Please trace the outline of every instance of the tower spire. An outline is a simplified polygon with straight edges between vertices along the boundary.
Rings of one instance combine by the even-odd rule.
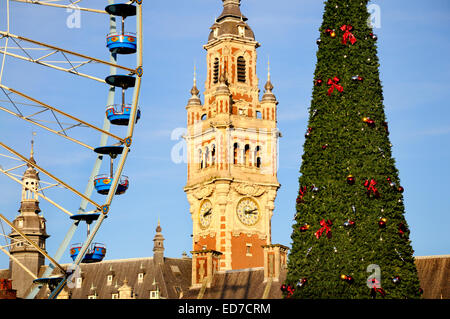
[[[196,70],[196,64],[194,61],[194,67],[193,82],[193,86],[190,92],[191,93],[191,97],[188,102],[188,104],[189,106],[194,105],[201,105],[201,101],[199,95],[200,92],[197,87]]]
[[[29,160],[33,163],[36,163],[34,157],[34,136],[36,136],[36,132],[32,132],[31,147],[30,152],[30,156]],[[29,168],[32,167],[31,165],[27,164],[27,165]]]

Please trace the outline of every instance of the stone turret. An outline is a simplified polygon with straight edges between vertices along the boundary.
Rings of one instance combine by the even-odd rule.
[[[160,222],[158,219],[158,224],[156,229],[156,233],[153,240],[154,241],[153,256],[154,264],[156,265],[160,264],[164,264],[164,238],[161,232],[162,230],[161,225],[160,227]]]
[[[23,185],[21,202],[18,216],[13,221],[14,226],[37,244],[41,249],[45,250],[46,240],[49,236],[46,232],[46,220],[41,214],[38,197],[39,185],[40,180],[39,174],[33,166],[28,164],[22,178]],[[29,244],[13,229],[9,236],[11,237],[11,255],[18,259],[28,270],[37,275],[41,266],[45,264],[45,259],[34,247]],[[14,289],[17,290],[17,297],[20,298],[26,297],[32,284],[32,278],[29,273],[22,268],[18,263],[11,259],[10,261],[11,277]],[[33,140],[29,159],[31,163],[36,164],[34,156]]]

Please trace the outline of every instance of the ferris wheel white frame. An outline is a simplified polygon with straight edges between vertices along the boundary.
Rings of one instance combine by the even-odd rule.
[[[143,42],[142,25],[142,0],[131,0],[126,3],[136,5],[136,68],[131,68],[117,64],[117,53],[110,53],[109,61],[102,60],[28,38],[10,33],[10,14],[9,9],[10,1],[61,8],[73,8],[74,4],[78,4],[82,0],[72,0],[70,4],[55,3],[63,0],[44,1],[40,0],[7,0],[7,31],[0,31],[0,39],[5,37],[5,46],[0,49],[0,54],[4,56],[1,63],[0,78],[0,88],[17,111],[13,111],[0,105],[0,110],[16,117],[93,151],[96,148],[67,134],[70,129],[80,126],[87,127],[100,133],[100,140],[99,147],[107,146],[108,137],[116,140],[119,145],[123,146],[123,151],[118,157],[119,163],[114,173],[109,191],[103,204],[93,201],[91,197],[94,187],[94,178],[98,175],[103,159],[103,155],[98,155],[93,167],[84,193],[80,192],[69,184],[27,158],[0,140],[0,147],[9,152],[6,156],[17,160],[23,163],[7,170],[0,166],[0,173],[10,178],[25,187],[27,186],[10,171],[29,165],[55,182],[49,186],[36,190],[29,189],[69,216],[75,215],[70,211],[41,193],[43,189],[55,186],[62,186],[82,199],[77,214],[101,212],[93,228],[88,235],[71,267],[73,269],[80,264],[99,229],[110,210],[111,203],[116,192],[131,145],[138,114],[138,104],[143,72],[143,61],[142,46]],[[125,71],[130,75],[136,76],[132,99],[130,116],[125,137],[120,137],[110,132],[111,124],[106,116],[101,128],[80,119],[58,108],[47,104],[20,91],[3,84],[3,73],[5,65],[6,56],[37,64],[100,82],[107,83],[104,79],[90,74],[82,73],[78,70],[87,64],[94,63],[102,64],[110,67],[110,75],[116,75],[118,69]],[[51,291],[49,299],[55,299],[65,286],[70,275],[58,262],[66,251],[80,223],[76,220],[72,223],[65,237],[53,257],[50,256],[19,230],[0,213],[0,219],[4,221],[49,260],[49,264],[42,278],[50,276],[56,267],[60,269],[63,274],[56,283]],[[40,107],[39,111],[29,115],[24,115],[14,101],[15,96],[25,99],[36,106]],[[59,130],[50,127],[33,117],[44,112],[51,112],[59,125]],[[32,57],[21,43],[28,43],[46,50],[45,54],[38,58]],[[48,62],[47,58],[58,54],[62,55],[69,67],[63,67],[53,61]],[[107,97],[107,105],[114,105],[115,95],[115,86],[110,86]],[[44,284],[36,284],[26,298],[34,299]],[[77,10],[102,14],[109,14],[105,11],[77,6]],[[110,32],[117,31],[116,17],[110,14]],[[8,46],[10,39],[15,44],[22,54],[10,52]],[[57,115],[75,122],[68,125],[62,124]],[[94,205],[94,211],[85,212],[88,204]],[[72,56],[82,61],[71,61]],[[114,4],[114,0],[108,0],[109,5]]]

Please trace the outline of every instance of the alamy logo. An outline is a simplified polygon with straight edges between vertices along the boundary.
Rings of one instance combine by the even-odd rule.
[[[368,12],[370,13],[370,17],[367,22],[367,23],[370,28],[381,28],[381,9],[379,5],[374,4],[370,4],[368,7]]]
[[[76,28],[78,29],[81,28],[81,12],[78,5],[70,4],[66,10],[67,13],[70,13],[66,20],[66,26],[71,29]]]

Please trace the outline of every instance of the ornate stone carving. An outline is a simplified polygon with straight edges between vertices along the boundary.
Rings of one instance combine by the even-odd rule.
[[[249,184],[239,183],[241,184],[234,185],[234,190],[238,193],[245,196],[249,196],[258,197],[264,194],[266,190],[266,188],[260,186]]]
[[[209,186],[202,187],[193,191],[193,196],[199,200],[208,197],[213,193],[215,187],[213,186],[215,185],[207,185]]]

